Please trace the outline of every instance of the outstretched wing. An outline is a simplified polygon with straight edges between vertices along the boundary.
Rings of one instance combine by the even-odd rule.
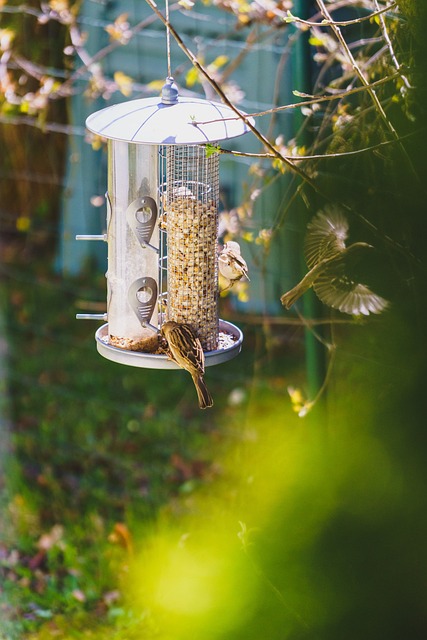
[[[348,235],[348,223],[340,208],[336,205],[327,205],[313,217],[312,221],[307,226],[307,231],[304,246],[304,252],[307,265],[310,269],[326,258],[330,258],[340,253],[346,248],[345,241]]]
[[[344,313],[355,315],[368,315],[371,313],[379,314],[388,306],[388,301],[376,294],[367,286],[361,283],[356,282],[346,273],[345,260],[338,260],[323,270],[321,274],[317,279],[313,286],[315,293],[323,303]]]

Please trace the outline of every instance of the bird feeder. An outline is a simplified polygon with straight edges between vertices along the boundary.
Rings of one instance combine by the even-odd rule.
[[[77,236],[78,239],[100,239],[108,242],[107,305],[106,322],[95,334],[98,352],[109,360],[132,366],[154,368],[177,368],[176,364],[165,355],[141,350],[163,323],[170,320],[191,325],[202,343],[206,366],[226,361],[240,352],[243,335],[239,328],[218,317],[218,228],[219,190],[219,153],[207,146],[248,132],[247,122],[223,104],[196,98],[180,97],[172,78],[167,78],[160,97],[134,100],[114,105],[91,114],[86,121],[87,129],[108,140],[107,233],[101,236]],[[80,313],[78,317],[101,317]]]

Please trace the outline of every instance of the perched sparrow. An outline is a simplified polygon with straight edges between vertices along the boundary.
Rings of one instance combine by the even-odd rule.
[[[203,377],[204,373],[204,355],[201,343],[189,325],[185,324],[180,324],[173,321],[168,321],[161,326],[161,333],[168,345],[171,359],[177,363],[180,367],[186,370],[191,374],[197,392],[200,409],[204,409],[213,405],[213,400],[207,387]]]
[[[305,257],[309,271],[295,287],[281,296],[281,302],[288,310],[311,286],[323,303],[340,311],[354,315],[376,313],[380,313],[389,305],[386,300],[373,292],[365,285],[356,281],[351,268],[368,256],[367,252],[373,250],[372,246],[363,242],[358,242],[346,247],[345,242],[348,236],[348,222],[337,206],[329,206],[318,213],[308,225],[304,248]]]
[[[229,283],[227,287],[223,291],[231,287],[244,276],[249,280],[248,273],[248,268],[246,262],[242,256],[239,244],[233,241],[226,242],[218,258],[219,270],[221,274]]]

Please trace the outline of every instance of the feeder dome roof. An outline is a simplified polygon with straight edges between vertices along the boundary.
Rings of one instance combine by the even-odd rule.
[[[233,110],[224,104],[197,98],[179,97],[171,104],[165,104],[160,96],[129,101],[110,106],[91,114],[86,121],[87,128],[92,132],[108,139],[137,143],[154,144],[200,144],[233,138],[249,132],[249,128],[244,120],[238,118]]]

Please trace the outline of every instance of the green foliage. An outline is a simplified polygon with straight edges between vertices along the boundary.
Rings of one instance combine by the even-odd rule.
[[[217,153],[220,152],[220,148],[219,145],[217,145],[207,144],[206,146],[205,144],[206,152],[206,157],[208,158]]]

